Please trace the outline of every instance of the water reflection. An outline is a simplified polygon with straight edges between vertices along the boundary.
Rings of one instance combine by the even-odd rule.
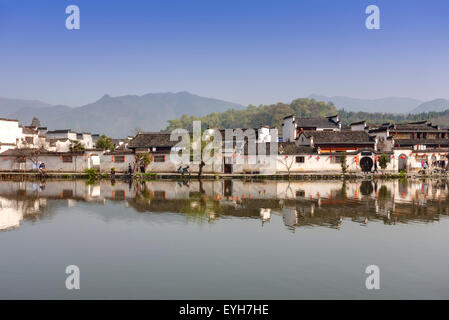
[[[279,215],[287,228],[292,231],[299,227],[322,226],[339,229],[344,223],[351,222],[364,226],[376,221],[389,225],[414,222],[427,223],[435,221],[449,214],[448,197],[448,185],[446,181],[429,180],[415,181],[326,181],[302,182],[275,181],[249,182],[237,180],[192,181],[158,181],[144,182],[104,181],[94,184],[87,184],[83,180],[71,181],[24,182],[0,181],[0,230],[9,230],[19,228],[22,220],[37,220],[52,217],[53,207],[58,206],[72,207],[84,202],[93,205],[104,205],[111,202],[123,203],[127,206],[143,214],[183,214],[189,222],[210,223],[226,218],[236,217],[253,219],[262,225],[270,222],[273,215]]]

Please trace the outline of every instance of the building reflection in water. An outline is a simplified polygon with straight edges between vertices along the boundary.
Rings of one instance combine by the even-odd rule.
[[[52,205],[72,207],[81,202],[102,205],[112,202],[122,203],[140,213],[167,214],[173,213],[185,215],[187,220],[200,223],[217,221],[221,218],[232,217],[255,219],[265,223],[270,223],[274,216],[279,216],[290,231],[300,227],[324,226],[337,229],[346,221],[353,221],[365,227],[375,220],[390,225],[401,223],[426,223],[436,221],[449,214],[448,199],[448,186],[446,181],[433,180],[407,181],[394,180],[386,181],[278,181],[248,182],[239,180],[187,181],[153,181],[149,182],[103,181],[93,184],[89,184],[82,180],[66,181],[51,181],[44,182],[28,182],[0,181],[0,230],[9,230],[18,228],[23,220],[36,220],[52,217]]]

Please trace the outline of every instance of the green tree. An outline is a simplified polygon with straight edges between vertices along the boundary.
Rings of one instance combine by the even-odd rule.
[[[77,140],[71,140],[71,145],[69,146],[69,150],[72,152],[81,151],[85,150],[84,146]]]
[[[149,153],[139,153],[135,155],[137,156],[136,157],[137,163],[139,166],[142,162],[145,166],[145,167],[149,165],[152,161],[152,158]]]
[[[384,173],[384,171],[386,168],[389,162],[389,158],[384,152],[379,158],[379,165],[382,170],[382,173]]]
[[[342,152],[342,154],[340,156],[340,161],[342,172],[343,174],[347,173],[347,170],[349,166],[347,164],[347,159],[346,152]]]
[[[96,144],[96,147],[100,149],[112,151],[114,150],[114,145],[112,141],[112,138],[105,135],[101,135],[98,140]]]

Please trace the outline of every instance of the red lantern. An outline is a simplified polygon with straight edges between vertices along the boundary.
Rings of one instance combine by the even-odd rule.
[[[320,158],[318,155],[316,159],[319,160]]]

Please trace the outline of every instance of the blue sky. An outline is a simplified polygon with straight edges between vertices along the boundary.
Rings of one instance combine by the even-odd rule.
[[[0,96],[41,100],[54,104],[80,105],[97,100],[103,95],[145,94],[150,92],[185,91],[245,104],[274,103],[312,94],[343,95],[365,98],[400,96],[422,99],[449,98],[449,0],[397,0],[393,1],[333,0],[116,0],[57,0],[0,0]],[[69,31],[65,27],[65,7],[71,4],[79,5],[81,15],[81,29]],[[365,25],[365,8],[372,3],[380,7],[381,30],[366,30]]]

